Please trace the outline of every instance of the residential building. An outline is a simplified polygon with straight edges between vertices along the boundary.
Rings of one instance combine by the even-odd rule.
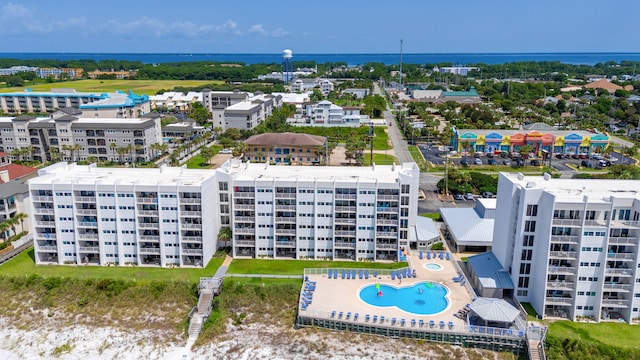
[[[292,118],[287,119],[287,122],[294,125],[305,126],[348,126],[357,127],[363,124],[369,125],[370,121],[369,116],[360,114],[360,107],[351,106],[349,107],[340,107],[327,100],[325,100],[315,103],[309,103],[299,112]]]
[[[362,88],[350,88],[343,90],[343,94],[350,94],[354,96],[358,99],[362,99],[370,94],[370,89]]]
[[[585,85],[585,89],[600,89],[607,90],[610,94],[614,94],[616,90],[622,90],[633,91],[634,89],[633,85],[627,85],[623,87],[611,82],[605,78],[600,79],[589,83]]]
[[[31,198],[31,215],[34,219],[33,231],[36,264],[69,264],[159,266],[205,266],[216,250],[219,222],[214,172],[173,167],[136,169],[128,168],[99,168],[94,165],[82,166],[74,164],[60,163],[38,170],[39,177],[29,180],[29,191]]]
[[[27,153],[21,155],[37,161],[52,161],[52,152],[59,153],[58,159],[68,161],[85,160],[90,157],[94,157],[100,161],[117,161],[121,158],[115,151],[117,147],[126,147],[131,146],[131,152],[124,155],[126,161],[149,161],[152,157],[150,145],[163,142],[159,114],[150,113],[139,118],[128,119],[112,118],[87,118],[79,117],[75,108],[57,112],[48,117],[36,117],[25,115],[14,117],[0,117],[0,152],[14,153],[18,149],[28,149]],[[75,115],[68,114],[69,110]]]
[[[37,69],[37,67],[21,66],[13,66],[9,68],[4,68],[0,69],[0,76],[9,76],[17,74],[21,72],[35,72]]]
[[[399,166],[374,166],[365,168],[309,166],[272,166],[268,164],[246,163],[233,160],[220,167],[216,175],[220,192],[222,223],[230,222],[233,232],[233,257],[263,257],[305,259],[397,260],[400,249],[417,249],[418,240],[410,241],[409,230],[416,225],[419,175],[419,169],[415,163],[406,163]]]
[[[419,169],[415,163],[387,166],[373,166],[365,168],[309,166],[271,166],[232,159],[215,170],[196,170],[165,166],[153,169],[109,168],[60,163],[39,170],[38,177],[28,181],[35,243],[36,264],[72,264],[162,266],[205,266],[217,249],[217,235],[222,227],[230,227],[233,233],[232,246],[234,257],[257,257],[308,259],[396,260],[403,249],[416,249],[434,240],[435,226],[418,229],[417,212]]]
[[[541,131],[533,130],[525,132],[518,130],[454,129],[454,134],[451,138],[450,146],[457,152],[472,151],[477,153],[496,152],[517,152],[522,145],[530,145],[533,153],[546,152],[550,154],[581,154],[604,153],[604,149],[613,140],[605,133],[598,133],[581,130],[559,130]]]
[[[130,91],[126,93],[119,91],[108,93],[78,92],[73,89],[54,88],[51,92],[35,92],[28,89],[22,92],[0,93],[0,111],[7,113],[50,113],[63,108],[72,107],[80,109],[84,112],[85,116],[111,118],[125,118],[138,117],[150,112],[149,99],[146,95],[137,95]]]
[[[138,71],[134,70],[124,71],[115,71],[112,69],[109,71],[103,71],[97,70],[88,72],[88,77],[92,79],[98,78],[103,76],[107,76],[111,77],[111,76],[117,79],[127,79],[131,77],[135,77]]]
[[[305,78],[303,79],[296,79],[291,85],[291,92],[296,93],[302,93],[313,89],[317,87],[324,96],[328,95],[330,92],[334,91],[334,84],[327,79],[315,78]]]
[[[71,79],[78,79],[83,77],[84,70],[81,68],[37,68],[35,71],[37,76],[40,78],[54,77],[52,78],[59,79],[63,73],[67,77]]]
[[[27,180],[36,176],[37,169],[19,164],[12,163],[9,154],[0,152],[0,222],[13,217],[18,213],[30,213],[28,201],[28,189]],[[30,227],[31,218],[27,217],[22,220],[22,224],[16,228],[28,230]]]
[[[476,67],[459,66],[443,67],[437,67],[437,66],[433,68],[434,73],[435,72],[444,73],[448,73],[452,74],[457,75],[467,76],[470,71],[478,70],[478,68]]]
[[[264,162],[283,163],[287,164],[291,163],[302,164],[318,164],[320,161],[318,150],[319,147],[325,147],[326,137],[300,133],[287,133],[266,133],[254,135],[245,140],[247,146],[247,150],[244,155],[246,160],[254,162]]]
[[[629,323],[640,316],[640,266],[639,262],[640,214],[640,182],[633,180],[594,180],[554,179],[547,174],[543,177],[501,173],[499,179],[492,252],[509,275],[515,287],[515,297],[520,301],[529,302],[540,316],[562,317],[575,320],[581,317],[590,317],[596,321],[607,320],[622,320]]]
[[[189,111],[195,102],[199,102],[203,103],[203,92],[188,92],[186,95],[182,92],[166,92],[161,94],[153,95],[149,97],[150,103],[150,108],[155,111],[165,111],[174,112],[172,111],[184,112]]]
[[[411,89],[410,93],[412,101],[426,102],[439,104],[450,101],[456,102],[462,104],[476,104],[481,102],[481,98],[473,85],[466,91],[454,91],[432,90],[425,90],[418,88]]]

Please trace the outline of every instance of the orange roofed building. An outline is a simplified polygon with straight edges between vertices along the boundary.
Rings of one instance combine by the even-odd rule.
[[[585,84],[585,88],[592,89],[602,89],[606,90],[611,94],[615,93],[616,90],[622,90],[633,91],[634,87],[631,85],[627,85],[623,87],[616,84],[612,83],[606,79],[600,79],[600,80],[592,82],[586,85]]]

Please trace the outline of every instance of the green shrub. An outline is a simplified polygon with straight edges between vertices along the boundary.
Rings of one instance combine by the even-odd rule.
[[[432,250],[444,250],[444,246],[442,242],[435,242],[431,247]]]

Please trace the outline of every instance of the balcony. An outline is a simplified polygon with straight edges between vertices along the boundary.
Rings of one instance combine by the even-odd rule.
[[[334,236],[350,236],[354,237],[356,235],[356,231],[354,230],[347,231],[343,230],[338,230],[334,231]]]
[[[234,228],[233,233],[236,234],[241,234],[250,235],[254,234],[255,230],[255,228],[251,228],[248,227],[244,228]],[[293,230],[294,232],[295,234],[295,230]]]
[[[233,243],[237,246],[251,246],[251,247],[255,246],[255,241],[249,240],[237,240]]]
[[[630,301],[629,300],[621,299],[603,299],[601,304],[603,307],[624,308],[628,307],[630,305]]]
[[[585,220],[584,222],[584,226],[595,227],[606,227],[607,225],[607,221],[605,220]]]
[[[577,259],[577,252],[573,251],[550,251],[549,254],[549,258],[568,259],[573,259],[573,260]]]
[[[386,237],[397,238],[398,236],[398,232],[390,232],[376,231],[376,237]]]
[[[577,245],[580,241],[580,237],[578,236],[570,236],[558,235],[554,235],[552,236],[551,237],[551,243],[555,243],[568,244]]]
[[[57,252],[57,246],[45,245],[43,246],[37,246],[37,250],[39,251],[46,252]]]
[[[53,197],[51,196],[32,196],[32,201],[35,202],[53,202]]]
[[[356,194],[336,194],[335,197],[336,200],[355,200],[356,198]]]
[[[196,224],[186,223],[182,223],[181,226],[181,228],[188,229],[200,229],[202,228],[202,224]]]
[[[200,204],[201,202],[201,198],[180,198],[180,203],[183,204]]]
[[[278,210],[286,210],[295,211],[296,209],[296,205],[289,205],[275,204],[275,209]]]
[[[140,228],[148,228],[157,229],[159,227],[159,223],[155,222],[157,223],[139,223],[138,226]]]
[[[55,221],[46,221],[36,220],[35,223],[36,226],[53,227],[55,227]]]
[[[79,233],[77,234],[77,238],[83,240],[98,240],[99,238],[99,234],[95,233],[90,233]]]
[[[292,217],[276,217],[275,219],[277,223],[296,223],[296,217],[294,216],[290,216]]]
[[[605,275],[618,276],[625,276],[623,277],[633,276],[633,269],[625,268],[606,268],[605,271]]]
[[[553,225],[568,226],[582,226],[583,220],[581,219],[566,219],[554,218],[552,222]]]
[[[296,241],[276,241],[275,244],[277,247],[294,248],[296,247]]]
[[[337,224],[346,224],[351,225],[356,224],[356,219],[348,218],[335,218],[334,222]]]
[[[160,254],[160,248],[154,248],[150,247],[144,248],[146,247],[141,247],[138,252],[140,253],[138,254]]]
[[[160,236],[158,235],[140,235],[140,240],[143,241],[152,241],[156,242],[160,241]]]
[[[354,212],[356,211],[356,207],[354,206],[335,206],[335,212]]]
[[[399,195],[378,195],[376,198],[377,200],[382,201],[398,201],[399,197]]]
[[[96,200],[95,196],[76,196],[74,199],[76,203],[95,203],[96,201]]]
[[[620,284],[612,282],[606,282],[603,287],[604,291],[605,291],[628,292],[633,291],[633,285],[629,284]]]
[[[379,250],[396,250],[398,249],[398,245],[396,244],[390,244],[376,243],[376,249]]]
[[[181,251],[182,254],[193,255],[202,255],[203,253],[203,249],[184,249],[184,247]]]
[[[607,259],[612,260],[617,260],[630,261],[635,260],[637,254],[633,253],[608,253],[607,255]]]
[[[376,222],[377,224],[382,225],[398,225],[398,220],[381,219],[377,219]]]
[[[198,243],[202,243],[202,237],[194,236],[183,236],[182,239],[183,242]],[[159,241],[159,236],[158,239]]]
[[[275,198],[280,198],[295,199],[296,197],[296,193],[275,193]],[[235,193],[233,194],[238,194],[236,193]],[[254,194],[252,193],[251,193],[252,195]]]
[[[180,214],[182,217],[193,216],[200,216],[202,215],[201,211],[181,211]]]
[[[253,210],[255,209],[255,205],[253,204],[234,204],[234,209],[243,210]]]
[[[378,213],[398,213],[399,209],[398,207],[378,207],[377,210]]]
[[[78,209],[74,212],[79,215],[97,215],[97,210],[95,209]]]
[[[549,265],[548,274],[567,275],[574,275],[577,273],[577,269],[575,267],[565,266],[561,266]]]
[[[334,248],[342,248],[355,249],[356,247],[356,243],[354,242],[340,242],[336,241],[335,243],[334,241]]]
[[[77,225],[79,227],[84,227],[97,228],[97,222],[78,222]]]
[[[275,229],[275,233],[281,235],[296,235],[296,229]],[[253,234],[253,232],[249,233],[246,234]],[[239,233],[237,234],[241,234],[243,233]]]
[[[48,208],[41,208],[35,207],[34,210],[34,214],[39,215],[52,215],[55,213],[54,209]]]
[[[573,306],[572,297],[568,294],[564,296],[547,296],[546,299],[546,305]]]
[[[79,247],[79,251],[83,253],[99,253],[99,247],[95,246],[91,246],[93,247]]]
[[[158,210],[138,210],[138,215],[141,216],[158,216]]]
[[[548,289],[559,290],[571,290],[575,289],[575,282],[569,281],[548,281],[547,283],[547,287]]]
[[[234,216],[234,221],[239,222],[255,222],[255,217],[253,216]]]
[[[638,238],[636,237],[610,237],[609,240],[609,244],[612,245],[618,245],[633,246],[637,246],[638,242]]]
[[[158,198],[156,197],[138,197],[136,201],[141,204],[157,204],[158,202]]]

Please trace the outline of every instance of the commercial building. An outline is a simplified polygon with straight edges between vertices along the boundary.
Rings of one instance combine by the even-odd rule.
[[[251,136],[245,142],[247,145],[247,150],[244,155],[247,161],[257,162],[290,163],[303,164],[307,165],[320,163],[318,148],[324,148],[326,140],[325,137],[306,134],[285,132],[287,133],[265,133]]]
[[[496,200],[489,198],[477,198],[474,208],[440,208],[439,212],[445,225],[445,236],[450,243],[457,252],[465,252],[470,251],[481,252],[490,251],[492,247],[496,204]],[[470,198],[465,201],[475,201]]]
[[[22,92],[0,93],[0,110],[5,113],[50,113],[60,109],[71,107],[82,110],[85,116],[111,118],[125,118],[138,117],[150,112],[149,99],[146,95],[138,95],[130,91],[126,93],[119,91],[108,93],[78,92],[73,89],[54,89],[50,92],[35,92],[28,89]]]
[[[502,268],[508,272],[515,289],[514,295],[519,301],[528,302],[541,316],[562,317],[575,320],[581,317],[590,317],[596,321],[615,320],[629,322],[640,316],[640,266],[639,262],[640,214],[640,182],[632,180],[594,180],[554,179],[547,175],[538,177],[501,173],[499,179],[492,252]]]
[[[216,250],[216,242],[219,226],[216,206],[217,202],[213,171],[190,170],[176,167],[165,167],[150,169],[99,168],[94,165],[80,166],[75,164],[60,163],[38,170],[38,177],[29,181],[29,191],[31,197],[35,254],[36,264],[71,264],[159,266],[205,266]]]
[[[436,104],[443,103],[450,101],[456,102],[460,104],[476,104],[481,102],[481,98],[473,85],[466,91],[454,91],[432,90],[424,90],[419,88],[415,88],[410,90],[411,99],[414,101],[434,103]]]
[[[119,161],[121,156],[115,152],[118,147],[127,147],[131,144],[131,152],[124,154],[126,161],[147,161],[151,159],[152,154],[150,146],[155,143],[162,143],[162,135],[159,114],[150,113],[139,118],[126,119],[118,118],[88,118],[80,117],[80,112],[74,109],[66,109],[57,112],[48,117],[36,117],[25,115],[14,117],[0,117],[0,152],[13,153],[14,158],[18,149],[26,150],[22,156],[38,161],[53,161],[51,157],[67,161],[85,160],[90,157],[94,157],[100,161]]]
[[[604,153],[604,150],[611,140],[608,134],[577,130],[566,130],[538,131],[534,130],[526,132],[518,130],[495,130],[473,129],[454,129],[454,134],[451,139],[450,146],[456,151],[461,152],[466,151],[479,153],[496,152],[518,152],[520,147],[524,145],[530,145],[533,153],[545,152],[552,154],[565,154],[569,155],[578,154]]]
[[[401,249],[418,249],[433,240],[433,231],[416,228],[419,170],[414,162],[400,165],[367,167],[275,166],[230,160],[215,170],[190,170],[182,168],[162,167],[158,169],[102,168],[61,163],[39,170],[39,177],[29,181],[36,263],[70,264],[172,266],[205,266],[217,248],[217,237],[221,227],[231,227],[233,236],[231,243],[234,257],[314,259],[347,259],[396,260]]]

